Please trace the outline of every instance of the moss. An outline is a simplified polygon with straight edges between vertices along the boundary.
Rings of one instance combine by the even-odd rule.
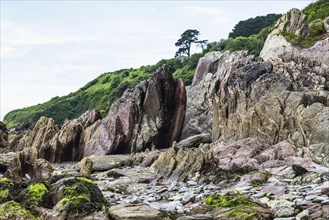
[[[40,218],[35,217],[31,212],[27,210],[18,203],[14,201],[10,201],[0,205],[0,220],[11,219],[24,219],[35,220]]]
[[[10,186],[14,186],[15,185],[13,181],[5,177],[0,179],[0,184],[2,184]]]
[[[205,200],[206,205],[217,208],[229,208],[239,206],[239,205],[254,206],[254,204],[239,195],[236,195],[234,192],[233,195],[228,194],[226,195],[215,194],[211,196],[206,197]]]
[[[0,190],[0,201],[5,200],[10,196],[10,194],[9,189],[4,189],[6,190]]]
[[[77,177],[78,180],[85,181],[89,183],[94,183],[94,181],[85,177]]]
[[[243,206],[244,207],[239,207],[233,210],[228,213],[228,217],[231,219],[248,220],[254,219],[258,219],[259,218],[254,218],[258,215],[255,209],[251,207],[247,207]]]
[[[47,195],[48,191],[48,190],[44,184],[40,183],[36,183],[31,185],[28,187],[28,193],[32,198],[32,200],[37,201],[42,201],[45,196]]]

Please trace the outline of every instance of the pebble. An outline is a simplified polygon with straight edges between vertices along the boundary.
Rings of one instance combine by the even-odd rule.
[[[310,210],[306,209],[301,212],[296,216],[296,220],[300,220],[308,216],[309,216],[309,211]]]
[[[195,181],[187,181],[187,185],[190,186],[196,186],[199,184]]]
[[[324,205],[329,205],[329,199],[321,201],[321,204]]]
[[[267,193],[262,192],[258,192],[260,193],[257,193],[251,196],[253,198],[257,198],[255,199],[260,198],[261,198],[267,195],[265,194]]]
[[[187,191],[189,189],[185,186],[184,186],[180,188],[179,187],[178,193],[183,193]]]

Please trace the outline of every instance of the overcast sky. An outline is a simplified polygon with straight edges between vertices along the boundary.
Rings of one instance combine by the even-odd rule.
[[[177,40],[186,29],[198,29],[201,34],[199,39],[206,39],[210,42],[226,38],[233,27],[238,21],[270,13],[283,13],[294,7],[301,9],[311,2],[311,0],[299,1],[167,1],[35,1],[7,1],[1,0],[1,99],[0,120],[8,112],[15,109],[29,106],[44,102],[55,96],[61,96],[75,91],[102,73],[124,68],[136,68],[143,65],[154,64],[161,59],[173,57],[177,49],[174,45]]]

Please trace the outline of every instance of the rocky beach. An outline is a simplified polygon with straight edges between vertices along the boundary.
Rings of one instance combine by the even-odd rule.
[[[247,51],[209,52],[199,60],[191,86],[185,86],[181,79],[175,79],[165,65],[161,67],[148,79],[125,91],[123,95],[113,103],[105,118],[96,110],[91,110],[72,120],[67,120],[61,127],[53,119],[42,116],[30,130],[7,130],[5,123],[0,122],[0,219],[103,219],[126,220],[163,220],[260,219],[291,220],[329,219],[329,17],[322,21],[325,34],[311,47],[305,48],[288,41],[282,33],[291,33],[305,39],[310,33],[306,17],[299,9],[292,9],[278,20],[268,36],[260,56],[249,55]]]

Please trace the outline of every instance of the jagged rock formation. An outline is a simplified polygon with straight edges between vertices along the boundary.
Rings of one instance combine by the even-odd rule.
[[[260,54],[261,57],[265,60],[280,58],[283,56],[290,59],[295,58],[295,59],[301,57],[305,59],[306,57],[312,59],[310,60],[316,61],[318,65],[320,64],[328,68],[328,63],[329,57],[328,53],[323,52],[328,51],[328,47],[326,42],[323,43],[319,42],[310,49],[303,49],[302,47],[298,47],[298,42],[294,46],[285,39],[284,34],[290,34],[294,35],[303,39],[307,38],[311,34],[308,32],[312,31],[312,26],[316,25],[316,21],[312,22],[311,24],[308,24],[306,16],[302,12],[297,9],[292,9],[280,18],[275,25],[275,27],[272,32],[268,35],[263,48]],[[326,23],[328,18],[323,21],[319,21],[320,28],[325,30]],[[324,34],[322,38],[329,37],[328,33]],[[309,25],[310,25],[311,29],[310,31]]]
[[[328,66],[329,60],[329,38],[318,42],[312,47],[308,49],[300,49],[293,46],[285,40],[283,36],[277,34],[282,30],[290,32],[305,38],[308,33],[307,24],[304,16],[297,9],[293,9],[281,18],[277,23],[277,27],[268,38],[262,51],[263,57],[267,62],[249,55],[244,51],[229,53],[212,52],[200,59],[192,85],[187,91],[188,96],[186,117],[181,139],[200,133],[212,133],[213,141],[219,140],[226,143],[230,143],[250,137],[257,137],[266,141],[272,145],[286,140],[298,148],[298,153],[311,158],[319,162],[329,163],[328,149],[329,137],[329,96],[328,92],[329,72]],[[213,115],[213,120],[208,118]],[[277,47],[281,51],[276,51]]]
[[[185,87],[182,80],[178,79],[175,81],[163,66],[147,81],[140,82],[133,90],[127,90],[120,99],[113,103],[110,109],[107,117],[98,122],[86,129],[84,137],[84,156],[137,152],[153,147],[158,148],[167,148],[175,140],[179,138],[185,111],[186,99]]]
[[[3,122],[0,121],[0,153],[1,153],[5,152],[7,147],[8,147],[9,143],[8,145],[8,132],[6,126]]]
[[[204,133],[212,133],[213,103],[213,99],[219,88],[219,84],[221,80],[226,80],[224,72],[230,72],[232,69],[241,67],[261,59],[256,58],[253,56],[247,56],[246,50],[233,53],[225,52],[226,53],[216,52],[211,52],[207,54],[202,58],[199,61],[193,81],[192,86],[187,88],[187,109],[181,137],[181,140],[194,135]]]

